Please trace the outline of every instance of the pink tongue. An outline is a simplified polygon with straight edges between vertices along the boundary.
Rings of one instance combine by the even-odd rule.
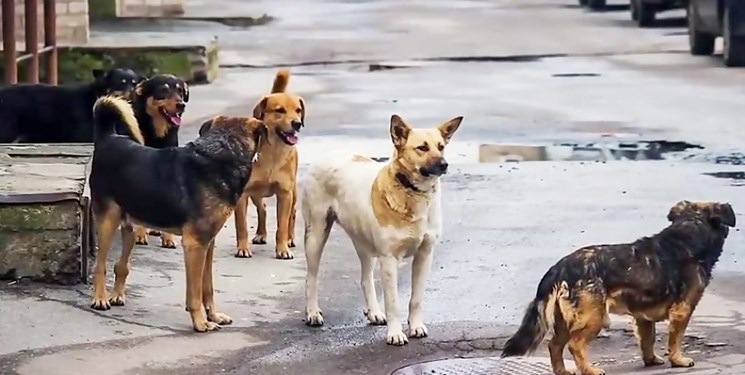
[[[181,118],[177,116],[169,116],[172,123],[178,126],[180,126],[181,122]]]
[[[295,145],[297,143],[298,139],[296,135],[294,134],[289,135],[289,134],[285,136],[287,140],[291,145]]]

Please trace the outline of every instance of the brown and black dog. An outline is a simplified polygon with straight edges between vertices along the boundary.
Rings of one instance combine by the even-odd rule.
[[[546,335],[552,336],[548,345],[554,374],[572,375],[564,366],[563,351],[567,344],[581,375],[597,375],[606,373],[601,369],[592,367],[587,357],[587,346],[610,321],[607,314],[629,315],[634,318],[636,333],[645,366],[661,365],[665,361],[654,353],[655,335],[655,322],[669,320],[669,359],[673,367],[692,367],[695,361],[683,355],[681,346],[688,323],[711,278],[713,268],[722,252],[729,228],[736,226],[735,214],[731,206],[725,203],[681,201],[671,208],[667,217],[671,224],[659,233],[627,244],[587,246],[565,257],[550,268],[540,281],[535,298],[528,307],[520,328],[506,343],[502,357],[525,355],[533,352]]]
[[[155,148],[177,147],[179,143],[178,133],[181,123],[181,118],[186,108],[186,104],[189,100],[189,85],[181,79],[171,74],[158,74],[143,81],[137,85],[133,93],[132,104],[139,127],[140,132],[144,140],[144,145]],[[135,244],[148,245],[148,229],[144,227],[135,225]],[[161,246],[167,248],[177,248],[174,236],[169,233],[160,233],[156,231],[149,231],[154,235],[161,235]],[[128,129],[116,129],[121,134],[127,134]]]
[[[290,74],[288,70],[281,70],[276,74],[271,93],[263,97],[253,110],[253,117],[260,119],[266,124],[269,134],[267,141],[260,145],[258,160],[254,163],[252,176],[235,210],[235,220],[237,239],[237,248],[236,257],[250,258],[252,254],[248,241],[247,214],[248,201],[249,197],[257,209],[258,223],[256,235],[252,240],[252,244],[265,244],[267,235],[266,222],[266,208],[263,198],[277,195],[277,226],[275,256],[280,259],[292,259],[294,255],[289,248],[295,246],[294,239],[296,213],[297,189],[298,154],[295,145],[298,140],[298,133],[304,125],[305,113],[304,99],[286,92]],[[200,136],[229,119],[228,117],[218,116],[204,123],[199,131]]]
[[[233,319],[215,309],[212,269],[215,238],[231,214],[251,175],[252,162],[258,145],[267,136],[267,129],[260,120],[251,119],[229,123],[181,147],[161,149],[144,146],[144,135],[140,133],[132,108],[124,99],[108,96],[97,100],[93,110],[97,129],[90,178],[91,199],[99,245],[94,274],[92,309],[106,310],[125,304],[125,285],[135,239],[132,222],[182,236],[186,275],[186,305],[191,317],[194,330],[201,332],[217,329],[222,324],[230,324]],[[122,249],[120,257],[114,268],[116,277],[113,291],[109,296],[106,289],[106,260],[117,226],[121,227]],[[116,134],[116,127],[127,129],[126,135]]]

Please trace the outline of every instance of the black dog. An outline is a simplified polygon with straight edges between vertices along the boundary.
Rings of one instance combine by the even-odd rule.
[[[94,290],[92,309],[103,310],[125,303],[125,284],[129,268],[129,261],[135,242],[132,223],[138,223],[182,236],[186,268],[186,300],[194,330],[201,332],[215,330],[222,324],[231,324],[231,318],[215,309],[213,296],[212,267],[215,237],[231,214],[250,177],[253,158],[262,139],[268,135],[266,126],[258,119],[227,124],[181,147],[161,149],[143,146],[143,138],[131,107],[124,99],[107,95],[97,101],[93,110],[97,129],[90,178],[91,198],[99,246],[94,275]],[[121,225],[122,252],[115,269],[116,276],[114,289],[111,295],[106,295],[106,259],[116,228]],[[116,135],[115,127],[128,130],[128,135]]]
[[[179,143],[178,132],[181,122],[181,117],[186,108],[186,103],[189,99],[189,88],[187,83],[171,74],[160,74],[151,77],[138,84],[134,91],[132,103],[137,121],[139,125],[138,130],[143,137],[144,145],[155,148],[177,147]],[[135,229],[136,244],[148,245],[148,229],[136,224]],[[173,234],[150,231],[154,235],[161,234],[161,247],[176,248],[176,243]],[[128,134],[132,136],[129,129],[125,127],[120,123],[116,130],[120,134]]]
[[[80,85],[66,85],[56,86],[45,84],[21,84],[0,88],[0,143],[20,142],[25,143],[69,143],[93,141],[92,108],[95,102],[100,96],[110,94],[129,97],[138,83],[144,78],[130,69],[117,68],[105,71],[100,69],[93,69],[94,82]]]
[[[712,276],[712,271],[721,253],[730,228],[735,226],[737,217],[728,203],[681,201],[671,208],[667,217],[671,224],[659,233],[627,244],[597,245],[581,248],[561,259],[545,274],[539,284],[535,299],[530,303],[519,329],[505,344],[502,357],[518,356],[532,353],[547,334],[552,336],[548,346],[554,374],[565,375],[572,374],[564,367],[563,350],[567,344],[577,366],[583,375],[606,374],[603,370],[592,366],[586,354],[587,346],[603,328],[610,324],[607,313],[633,316],[643,362],[647,366],[661,365],[665,361],[654,352],[656,322],[669,320],[668,345],[670,363],[674,367],[692,367],[695,361],[683,355],[682,344],[687,325]]]

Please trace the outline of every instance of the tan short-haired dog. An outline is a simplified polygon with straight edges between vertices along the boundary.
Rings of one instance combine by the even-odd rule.
[[[298,166],[298,154],[295,146],[298,140],[298,133],[304,125],[305,113],[305,104],[302,98],[285,92],[289,81],[289,70],[281,70],[276,74],[271,93],[263,97],[253,110],[253,117],[260,119],[267,125],[269,136],[260,146],[257,160],[253,165],[253,171],[243,195],[239,200],[235,210],[235,219],[237,243],[236,257],[247,258],[253,256],[248,241],[247,210],[249,197],[256,206],[258,219],[256,235],[251,241],[255,244],[266,244],[266,208],[263,198],[277,195],[277,226],[275,256],[280,259],[293,259],[294,255],[289,248],[294,246],[294,232],[296,213],[296,182]],[[200,137],[223,117],[219,116],[203,124],[199,131]]]
[[[398,266],[402,258],[412,257],[412,292],[409,307],[409,336],[420,338],[427,336],[427,329],[423,323],[422,312],[424,285],[432,263],[432,256],[442,230],[439,177],[447,172],[448,165],[444,157],[444,150],[461,123],[463,117],[457,117],[431,129],[412,129],[397,115],[392,115],[390,126],[390,134],[394,148],[393,158],[385,165],[357,155],[348,161],[312,166],[303,190],[302,213],[305,223],[305,246],[307,265],[306,295],[307,303],[306,325],[319,326],[325,324],[318,302],[318,272],[321,255],[333,224],[338,223],[352,240],[361,264],[361,283],[367,307],[365,314],[372,324],[388,324],[387,344],[403,346],[408,340],[397,311],[397,281]],[[373,283],[373,272],[376,260],[380,260],[385,304],[385,314],[380,308]]]

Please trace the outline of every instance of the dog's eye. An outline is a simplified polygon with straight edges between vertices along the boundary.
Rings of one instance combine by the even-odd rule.
[[[299,108],[297,108],[296,111],[296,113],[299,113],[297,114],[301,113],[302,110]]]
[[[444,145],[440,144],[439,143],[437,147],[439,151],[443,151],[444,149]]]
[[[429,146],[426,144],[424,144],[417,147],[417,150],[424,152],[428,152],[429,150]]]
[[[277,113],[284,114],[286,113],[286,110],[283,108],[279,108],[275,110]]]

